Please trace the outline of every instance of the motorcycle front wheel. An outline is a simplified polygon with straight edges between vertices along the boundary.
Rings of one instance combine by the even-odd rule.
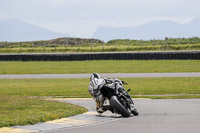
[[[139,112],[135,109],[130,112],[135,116],[138,116],[139,114]]]
[[[130,116],[130,112],[119,102],[116,96],[112,96],[110,99],[110,102],[112,106],[116,109],[117,113],[121,114],[123,117],[129,117]]]

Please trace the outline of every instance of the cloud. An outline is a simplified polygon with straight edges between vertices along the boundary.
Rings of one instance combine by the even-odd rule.
[[[196,0],[0,0],[0,20],[3,20],[17,18],[45,27],[58,32],[64,32],[68,34],[77,34],[83,36],[88,36],[88,33],[92,34],[98,26],[119,26],[119,27],[139,25],[149,21],[163,19],[168,20],[172,20],[178,22],[186,22],[196,17],[200,17],[200,11],[199,4],[200,6],[200,1]],[[87,32],[86,28],[87,29],[91,32]]]

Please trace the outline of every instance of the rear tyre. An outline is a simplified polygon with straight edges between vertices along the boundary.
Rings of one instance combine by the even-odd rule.
[[[110,99],[111,105],[116,109],[117,113],[121,114],[123,117],[129,117],[130,116],[130,112],[119,102],[116,96],[112,96]]]

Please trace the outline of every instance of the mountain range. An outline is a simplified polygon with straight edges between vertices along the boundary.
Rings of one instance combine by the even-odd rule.
[[[160,21],[154,21],[135,27],[120,27],[122,28],[114,27],[99,27],[93,35],[93,39],[94,38],[100,39],[106,41],[116,39],[141,39],[145,40],[154,39],[163,39],[166,37],[171,37],[176,38],[181,37],[187,37],[200,36],[200,18],[196,18],[189,22],[190,23],[180,24],[175,22],[162,20]]]
[[[186,37],[184,38],[196,36],[200,37],[200,18],[196,18],[189,22],[190,23],[180,24],[175,22],[162,20],[160,21],[154,21],[135,27],[101,27],[97,28],[97,29],[93,35],[92,38],[96,38],[105,41],[107,41],[115,39],[141,39],[145,40],[154,39],[163,39],[166,37],[171,37],[175,38],[182,37],[180,38]],[[24,21],[16,19],[12,19],[14,20],[1,21],[0,24],[0,41],[8,41],[12,42],[27,41],[50,40],[56,38],[66,37],[70,37],[69,35],[55,32],[36,25],[34,25]]]
[[[12,42],[27,41],[43,40],[47,40],[60,37],[67,37],[68,35],[66,34],[58,33],[44,28],[36,25],[34,25],[24,21],[16,19],[12,19],[14,20],[1,21],[0,24],[0,41],[8,41]]]

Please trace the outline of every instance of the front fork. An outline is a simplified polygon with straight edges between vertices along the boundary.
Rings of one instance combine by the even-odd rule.
[[[130,89],[127,91],[123,90],[125,91],[120,94],[119,92],[119,96],[125,101],[126,105],[126,106],[130,111],[134,109],[134,104],[133,99],[132,101],[130,94],[129,96],[128,91],[130,91]]]

